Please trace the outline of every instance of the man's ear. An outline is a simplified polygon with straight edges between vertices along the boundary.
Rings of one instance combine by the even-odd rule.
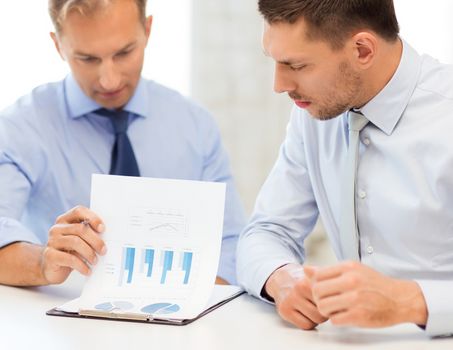
[[[368,68],[373,62],[376,56],[378,45],[378,41],[375,35],[369,32],[359,32],[352,38],[354,54],[354,59],[357,64],[362,68]]]
[[[59,42],[58,35],[54,32],[50,32],[50,36],[58,53],[63,60],[65,60],[65,58],[61,50],[60,44]]]
[[[151,15],[147,17],[145,21],[145,32],[147,40],[148,42],[151,32],[153,19],[153,15],[152,17]]]

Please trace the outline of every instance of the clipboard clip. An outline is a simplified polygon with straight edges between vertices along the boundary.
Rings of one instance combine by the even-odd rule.
[[[85,309],[79,309],[79,316],[96,317],[111,319],[122,319],[140,321],[152,321],[154,318],[149,314],[130,313],[126,312],[104,311],[99,310]]]

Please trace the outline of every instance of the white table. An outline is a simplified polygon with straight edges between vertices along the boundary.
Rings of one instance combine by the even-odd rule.
[[[187,326],[171,326],[100,320],[78,319],[62,317],[45,316],[46,311],[80,295],[82,279],[74,274],[64,285],[30,288],[20,288],[0,286],[0,349],[127,349],[161,349],[170,350],[213,349],[217,350],[228,349],[273,349],[277,350],[302,349],[314,350],[319,349],[408,349],[412,350],[427,349],[453,349],[453,338],[441,339],[430,339],[414,325],[403,325],[379,330],[347,329],[335,327],[328,323],[322,325],[315,331],[302,331],[286,324],[277,316],[273,307],[246,295],[240,297]]]

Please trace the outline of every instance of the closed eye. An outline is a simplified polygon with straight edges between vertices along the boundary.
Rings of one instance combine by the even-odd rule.
[[[128,50],[126,51],[122,51],[116,54],[115,56],[118,57],[122,57],[126,56],[132,52],[132,50]]]
[[[291,65],[289,66],[292,71],[299,71],[305,68],[307,66],[305,65],[299,65],[295,66]]]
[[[93,63],[98,61],[98,58],[91,56],[82,56],[78,57],[79,60],[86,63]]]

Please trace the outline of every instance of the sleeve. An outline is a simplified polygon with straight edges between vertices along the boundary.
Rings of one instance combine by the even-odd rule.
[[[298,110],[294,109],[287,130],[286,138],[281,148],[277,161],[259,193],[251,220],[241,235],[238,245],[238,266],[237,273],[239,284],[246,289],[249,293],[265,300],[261,295],[262,289],[269,276],[278,268],[289,263],[304,263],[304,250],[303,243],[305,238],[313,229],[319,213],[315,200],[306,164],[302,134],[302,116]]]
[[[453,335],[453,298],[452,294],[453,286],[453,282],[446,280],[416,280],[422,290],[428,310],[428,320],[425,329],[430,336],[436,336]]]
[[[218,275],[227,281],[231,284],[236,284],[236,250],[238,238],[241,231],[245,225],[245,216],[244,211],[230,168],[228,156],[222,144],[220,133],[212,117],[204,111],[200,109],[199,113],[203,113],[206,118],[201,124],[204,156],[202,180],[208,181],[221,182],[226,183],[226,194],[223,233],[220,259],[218,271]]]
[[[27,171],[21,167],[21,159],[20,154],[24,154],[17,150],[10,147],[14,144],[19,146],[21,142],[11,142],[16,138],[21,137],[20,131],[15,128],[7,128],[4,120],[0,122],[0,248],[15,242],[24,241],[34,243],[40,243],[40,239],[20,222],[22,215],[27,204],[31,189],[31,183],[27,175]]]

